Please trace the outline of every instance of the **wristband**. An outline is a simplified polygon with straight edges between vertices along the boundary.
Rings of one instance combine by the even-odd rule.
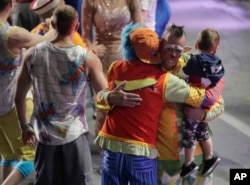
[[[21,130],[27,130],[31,125],[28,123],[20,123]]]

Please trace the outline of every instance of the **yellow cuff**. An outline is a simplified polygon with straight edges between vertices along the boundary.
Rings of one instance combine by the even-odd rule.
[[[190,90],[189,95],[185,103],[194,107],[200,107],[203,101],[205,94],[205,90],[204,88],[194,87],[190,87]]]
[[[108,100],[108,96],[110,92],[110,91],[107,90],[109,89],[105,89],[99,92],[98,93],[96,97],[96,108],[99,108],[97,109],[108,111],[106,110],[111,110],[112,107],[109,104]]]

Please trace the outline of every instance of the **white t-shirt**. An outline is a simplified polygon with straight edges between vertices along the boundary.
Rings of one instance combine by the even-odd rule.
[[[88,83],[85,71],[85,61],[87,50],[79,46],[74,46],[62,48],[56,47],[52,43],[45,41],[37,45],[32,55],[31,62],[27,65],[32,79],[34,92],[34,111],[31,119],[31,123],[34,127],[36,138],[42,143],[50,145],[59,145],[71,142],[77,138],[82,134],[89,131],[85,115],[85,102],[88,84]]]
[[[157,0],[141,0],[141,4],[142,10],[147,11],[147,16],[145,20],[145,26],[150,29],[155,30],[156,21],[155,16],[156,16],[156,12]]]

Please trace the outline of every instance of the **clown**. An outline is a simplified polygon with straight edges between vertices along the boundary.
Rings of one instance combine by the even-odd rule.
[[[159,39],[156,33],[149,29],[130,24],[126,26],[122,33],[122,41],[120,49],[122,50],[125,59],[114,62],[110,67],[108,73],[109,91],[113,90],[126,80],[126,84],[123,90],[127,92],[138,93],[143,100],[139,106],[123,108],[115,106],[108,111],[103,125],[97,128],[101,128],[95,140],[95,144],[102,149],[102,185],[115,184],[151,184],[157,184],[157,162],[158,152],[156,147],[157,133],[157,129],[159,121],[159,117],[165,102],[170,102],[185,103],[196,107],[200,106],[206,97],[204,89],[190,87],[186,82],[163,70],[160,64],[161,60],[158,53],[159,45]],[[106,111],[109,107],[104,105],[107,101],[108,95],[105,97],[102,91],[97,96],[97,107]]]

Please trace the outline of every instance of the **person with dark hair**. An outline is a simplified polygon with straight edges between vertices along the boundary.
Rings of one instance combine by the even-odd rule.
[[[33,0],[15,0],[15,4],[12,17],[12,24],[15,25],[22,27],[30,31],[37,25],[41,22],[39,15],[30,10],[30,5],[32,1]]]
[[[88,185],[92,185],[92,162],[88,139],[89,130],[85,113],[86,107],[85,103],[88,84],[89,79],[93,85],[94,90],[97,91],[107,87],[107,82],[102,71],[102,66],[98,57],[92,52],[78,45],[73,42],[73,36],[79,25],[77,12],[74,8],[68,5],[60,5],[54,10],[51,23],[57,34],[55,38],[51,41],[44,41],[29,49],[26,54],[23,61],[24,63],[18,82],[15,100],[16,108],[20,126],[22,130],[22,138],[24,143],[30,146],[36,145],[35,168],[36,175],[35,180],[35,185],[71,184],[78,185],[83,184]],[[30,122],[25,115],[25,97],[31,86],[33,87],[34,95],[34,109]]]
[[[88,140],[88,127],[85,115],[85,98],[88,79],[90,79],[94,88],[97,92],[108,85],[103,75],[101,63],[97,56],[73,42],[73,36],[79,25],[77,12],[74,8],[68,5],[60,5],[54,10],[51,23],[57,34],[56,38],[51,42],[45,41],[28,50],[24,58],[24,64],[18,81],[17,92],[15,99],[16,107],[20,125],[22,129],[22,138],[25,144],[32,146],[36,144],[35,173],[35,185],[74,184],[87,184],[92,185],[92,166],[90,150]],[[24,113],[25,107],[24,99],[32,84],[34,95],[34,109],[30,123],[27,119]]]
[[[13,11],[13,0],[1,0],[0,4],[0,72],[1,76],[0,81],[0,90],[1,94],[0,99],[0,141],[1,145],[0,149],[2,174],[0,175],[3,181],[2,185],[9,184],[16,185],[29,176],[33,171],[34,167],[33,161],[34,159],[34,148],[24,145],[21,139],[21,132],[18,123],[14,101],[16,90],[17,77],[19,76],[22,64],[23,52],[23,48],[28,48],[42,41],[51,39],[55,36],[53,30],[48,32],[45,36],[36,35],[31,33],[23,27],[15,26],[10,25],[7,20]],[[27,101],[27,107],[32,109],[32,105]]]
[[[157,184],[157,173],[158,169],[157,160],[158,155],[157,148],[157,131],[160,115],[165,102],[169,102],[186,103],[197,107],[202,104],[204,98],[206,99],[205,89],[199,88],[194,88],[190,86],[183,80],[162,69],[161,64],[162,60],[159,55],[159,39],[157,33],[148,28],[142,27],[139,25],[128,24],[124,29],[121,36],[122,38],[121,48],[123,52],[124,60],[118,60],[111,65],[108,71],[109,92],[121,84],[126,81],[124,89],[125,92],[131,92],[139,94],[142,99],[141,105],[130,108],[122,108],[114,106],[108,111],[103,125],[96,125],[96,132],[97,136],[95,140],[95,144],[102,149],[102,163],[101,167],[102,173],[102,185],[117,184]],[[104,110],[103,101],[105,105],[106,100],[104,95],[108,90],[103,90],[97,94],[97,108]]]
[[[42,35],[44,35],[49,29],[51,25],[50,20],[51,17],[55,8],[58,6],[65,4],[65,1],[63,0],[46,0],[48,1],[42,0],[33,0],[32,4],[30,5],[30,9],[34,12],[39,15],[41,19],[41,23],[35,26],[31,31],[32,33],[36,33]],[[76,45],[79,45],[85,48],[87,47],[86,44],[87,43],[84,43],[82,38],[80,34],[76,31],[73,36],[73,40]]]
[[[189,107],[184,110],[184,103],[175,103],[168,101],[165,102],[162,108],[157,129],[157,139],[156,148],[159,152],[158,161],[158,185],[164,185],[177,184],[175,185],[185,184],[192,185],[197,184],[198,181],[204,185],[211,184],[212,176],[203,177],[200,173],[194,173],[186,178],[182,179],[180,176],[181,163],[182,165],[184,157],[183,147],[181,141],[182,136],[181,127],[182,120],[185,112],[186,116],[192,119],[198,120],[211,121],[220,115],[224,110],[224,102],[220,95],[224,86],[224,81],[222,78],[215,87],[206,89],[206,91],[198,93],[190,92],[190,97],[194,96],[198,97],[204,95],[204,102],[212,102],[213,106],[208,110],[204,110],[201,108],[195,108]],[[186,64],[190,56],[184,53],[191,48],[185,46],[186,42],[186,34],[182,26],[178,26],[173,24],[164,32],[163,37],[160,42],[159,52],[162,60],[158,67],[162,67],[164,71],[176,75],[181,68]],[[109,96],[113,91],[104,90],[98,93],[97,106],[103,110],[107,110],[111,113],[115,107],[111,104],[107,105],[107,100],[112,101],[115,96]],[[124,53],[126,58],[132,59],[137,58],[134,52],[130,52],[133,48],[126,38],[123,44],[128,46]],[[203,158],[201,147],[197,145],[195,156],[198,165],[200,165]],[[102,129],[102,125],[96,125],[96,135]],[[131,117],[126,114],[125,116],[127,121],[131,121]],[[126,87],[123,92],[129,92]],[[125,128],[119,129],[124,133]],[[117,69],[117,74],[120,74],[120,70]],[[152,112],[151,112],[145,115],[152,115]],[[118,114],[119,118],[123,114]],[[145,51],[145,44],[144,49],[140,51]],[[137,124],[134,128],[138,128]],[[155,53],[153,52],[145,52],[148,53]],[[128,124],[122,124],[121,126],[126,125]],[[113,83],[111,80],[111,86]],[[132,87],[130,84],[128,87]],[[146,109],[150,111],[152,109]],[[111,149],[115,151],[115,148]],[[133,71],[132,69],[128,71]],[[125,61],[125,65],[127,65]],[[130,133],[135,135],[134,133]]]
[[[198,172],[197,171],[182,179],[180,176],[180,170],[184,161],[184,148],[182,144],[182,121],[185,113],[188,118],[196,120],[201,120],[208,122],[219,116],[224,110],[224,102],[221,96],[222,91],[224,87],[224,79],[222,78],[214,87],[205,89],[206,97],[203,102],[205,106],[209,106],[205,102],[214,104],[208,111],[201,108],[184,107],[184,104],[174,103],[169,102],[165,103],[161,114],[158,127],[157,148],[159,153],[158,162],[158,185],[168,185],[172,184],[179,185],[183,184],[188,185],[193,185],[199,183],[203,185],[209,185],[212,181],[212,175],[204,177],[201,175],[202,167],[202,162],[204,159],[203,152],[200,145],[196,143],[195,158],[196,163],[199,167]],[[186,44],[186,34],[183,26],[173,24],[166,29],[161,40],[160,48],[160,52],[163,63],[162,64],[165,70],[170,72],[175,75],[187,64],[191,55],[184,53],[191,48],[185,46]]]

